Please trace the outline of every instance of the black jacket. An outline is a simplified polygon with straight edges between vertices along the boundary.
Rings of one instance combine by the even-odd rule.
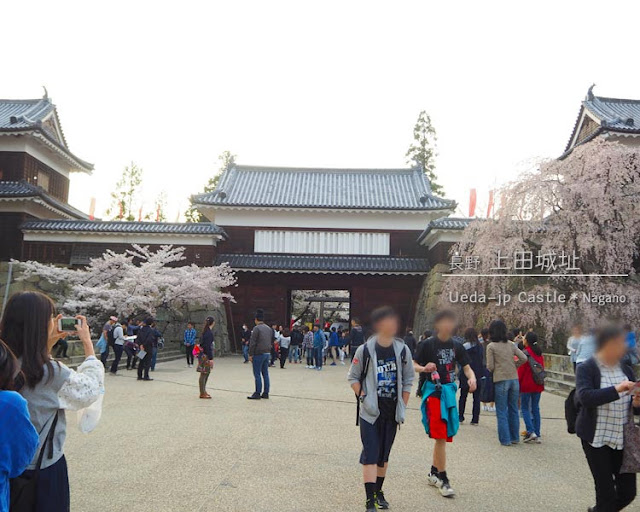
[[[618,400],[619,395],[614,386],[601,389],[601,376],[600,369],[594,357],[577,366],[576,375],[576,399],[580,407],[576,421],[576,434],[583,440],[590,443],[594,439],[597,421],[597,407]],[[622,363],[622,369],[629,380],[634,381],[635,377],[632,368]],[[640,408],[634,410],[634,414],[640,414]]]
[[[206,329],[202,334],[201,339],[200,346],[202,350],[208,359],[213,359],[213,355],[214,335],[211,329]]]
[[[155,329],[147,325],[143,325],[138,332],[137,336],[136,341],[145,351],[150,353],[152,351],[154,344],[156,340],[155,333]]]

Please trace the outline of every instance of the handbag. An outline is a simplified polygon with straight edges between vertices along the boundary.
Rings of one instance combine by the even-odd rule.
[[[623,460],[620,473],[640,473],[640,424],[636,424],[633,410],[633,406],[631,406],[629,412],[629,420],[624,426],[624,439]]]
[[[56,411],[51,427],[40,450],[35,469],[30,476],[21,475],[15,478],[10,480],[10,508],[11,512],[33,512],[37,504],[37,487],[39,474],[46,447],[48,446],[49,458],[53,457],[53,438],[58,420],[58,415],[59,411]]]

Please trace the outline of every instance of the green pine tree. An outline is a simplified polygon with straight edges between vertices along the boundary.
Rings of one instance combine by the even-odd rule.
[[[430,116],[423,110],[419,115],[413,130],[413,142],[406,153],[407,163],[411,165],[416,165],[422,168],[430,182],[433,193],[437,195],[444,193],[443,187],[437,181],[437,176],[435,172],[435,161],[437,146],[437,138],[436,131],[432,124]]]
[[[136,220],[135,201],[140,195],[140,187],[143,177],[143,169],[139,167],[133,162],[128,166],[126,166],[119,181],[115,184],[115,189],[111,194],[112,201],[110,206],[105,213],[112,220],[132,221]]]

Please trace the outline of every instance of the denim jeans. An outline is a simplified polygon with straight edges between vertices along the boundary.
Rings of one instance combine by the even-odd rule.
[[[322,368],[323,362],[323,348],[321,347],[319,348],[314,348],[314,350],[315,364],[316,368]]]
[[[154,371],[155,369],[157,358],[158,353],[158,349],[157,347],[153,347],[152,357],[151,362],[151,368],[150,366],[151,371]]]
[[[539,438],[540,436],[541,421],[539,403],[540,403],[541,393],[538,392],[534,393],[521,393],[521,410],[523,419],[525,423],[527,432],[530,433],[535,433]]]
[[[518,410],[519,387],[519,383],[517,379],[513,379],[494,383],[495,389],[495,401],[497,422],[498,436],[501,444],[506,445],[519,442],[519,430],[520,422]]]
[[[289,351],[289,362],[296,361],[300,361],[300,346],[298,345],[291,345]]]
[[[245,362],[248,361],[249,344],[243,344],[242,349],[244,360]]]
[[[255,394],[262,394],[263,386],[262,380],[264,379],[264,393],[268,394],[270,389],[269,370],[269,366],[271,355],[268,353],[264,354],[253,355],[253,370],[255,381]]]

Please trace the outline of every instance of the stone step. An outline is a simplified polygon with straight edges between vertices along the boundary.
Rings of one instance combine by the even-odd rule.
[[[561,396],[565,397],[575,388],[575,384],[561,379],[554,378],[548,375],[545,381],[545,391]]]

